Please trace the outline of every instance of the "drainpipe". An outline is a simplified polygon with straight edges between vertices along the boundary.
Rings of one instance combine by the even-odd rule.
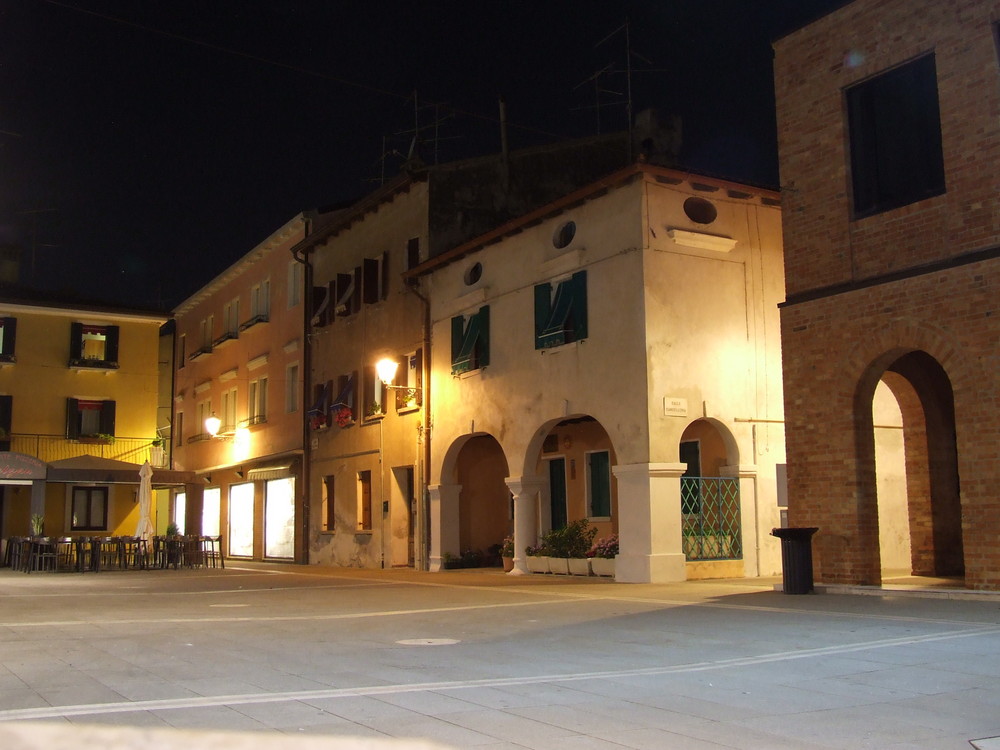
[[[406,289],[412,293],[421,301],[423,308],[422,373],[423,397],[423,422],[421,429],[424,449],[418,486],[420,491],[417,509],[417,537],[419,541],[416,552],[415,569],[428,570],[429,527],[429,501],[428,490],[431,455],[431,384],[430,376],[431,368],[431,316],[429,299],[418,291],[418,280],[414,278],[407,281]]]
[[[311,465],[311,438],[305,414],[307,394],[311,392],[311,322],[313,269],[309,257],[310,248],[303,248],[300,255],[294,247],[292,253],[293,259],[304,266],[302,295],[303,321],[302,387],[300,396],[302,403],[302,444],[303,448],[301,478],[302,476],[302,516],[299,520],[299,527],[301,538],[301,549],[297,552],[301,563],[309,564],[311,495],[310,469]],[[313,228],[313,212],[304,212],[302,219],[304,227],[303,238],[308,238]]]

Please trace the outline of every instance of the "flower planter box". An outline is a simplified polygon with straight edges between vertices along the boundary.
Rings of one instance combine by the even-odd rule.
[[[594,575],[603,576],[614,577],[615,573],[615,558],[599,558],[595,557],[590,559],[591,568]]]
[[[544,556],[536,556],[530,555],[526,557],[526,562],[529,572],[536,573],[549,573],[549,558]]]
[[[568,561],[569,572],[571,575],[588,576],[591,574],[590,567],[590,560],[587,558],[569,558]]]
[[[549,571],[554,574],[569,575],[568,558],[548,557],[549,565]]]

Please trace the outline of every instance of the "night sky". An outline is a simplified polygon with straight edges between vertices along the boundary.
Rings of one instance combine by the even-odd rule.
[[[843,0],[487,0],[370,2],[268,0],[0,0],[0,243],[24,246],[22,283],[122,304],[171,308],[302,210],[353,200],[376,188],[381,174],[394,176],[410,146],[415,122],[422,126],[419,154],[427,162],[452,160],[499,151],[498,98],[506,100],[511,148],[625,129],[625,19],[631,43],[633,107],[683,117],[682,166],[697,172],[768,186],[778,185],[770,40],[839,5]]]

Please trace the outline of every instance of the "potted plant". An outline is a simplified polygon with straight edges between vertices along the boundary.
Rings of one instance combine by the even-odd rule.
[[[44,532],[44,517],[40,514],[33,514],[30,518],[31,536],[36,537],[42,536]]]
[[[525,548],[526,558],[526,564],[529,572],[536,573],[545,573],[549,572],[549,563],[548,552],[543,543],[536,545],[530,545]]]
[[[587,553],[596,534],[596,528],[590,527],[588,519],[578,519],[559,529],[552,530],[543,535],[543,542],[550,551],[550,569],[552,573],[589,575],[589,565],[587,561]]]
[[[500,554],[504,571],[509,572],[513,570],[514,564],[514,539],[513,535],[507,535],[500,544]]]
[[[587,554],[590,559],[591,567],[594,574],[600,576],[615,576],[615,558],[619,553],[619,539],[617,534],[613,534],[607,537],[603,537],[594,542]]]

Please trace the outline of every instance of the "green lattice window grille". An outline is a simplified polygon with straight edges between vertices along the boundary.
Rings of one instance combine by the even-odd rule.
[[[687,560],[729,560],[742,559],[742,548],[739,479],[734,477],[681,477],[681,502],[683,517],[683,548]]]

